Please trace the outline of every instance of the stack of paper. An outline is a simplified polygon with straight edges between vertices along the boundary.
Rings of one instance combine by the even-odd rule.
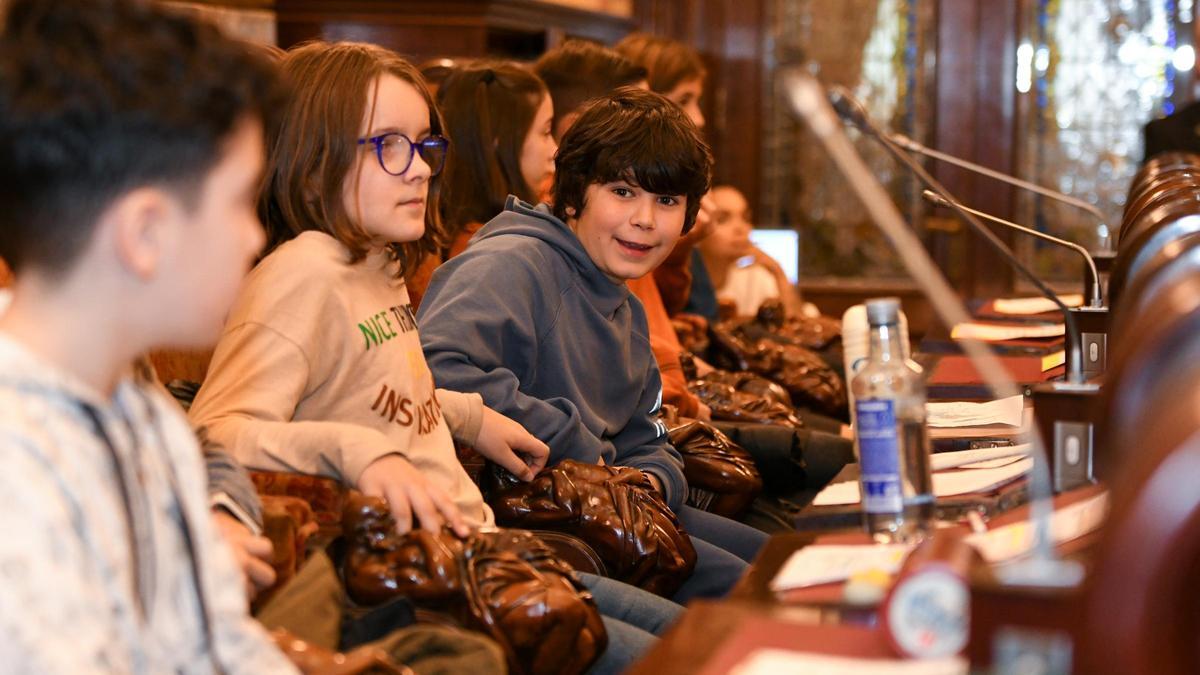
[[[1026,473],[1032,468],[1032,459],[1027,457],[1015,462],[1009,463],[998,468],[993,468],[942,472],[933,474],[933,486],[935,496],[942,497],[981,492],[1001,486]],[[858,504],[861,500],[858,480],[830,484],[818,494],[812,503],[817,506]]]
[[[945,402],[931,402],[926,404],[927,424],[932,427],[951,427],[982,426],[992,424],[1001,424],[1018,427],[1022,424],[1024,397],[1019,394],[1011,397],[980,403],[959,401]]]
[[[1007,561],[1025,554],[1032,550],[1035,534],[1033,522],[1026,520],[977,534],[970,535],[967,539],[983,556],[990,564]],[[1057,544],[1075,539],[1098,528],[1107,514],[1108,498],[1106,492],[1056,510],[1051,517],[1050,529],[1052,541]]]
[[[809,675],[964,675],[968,672],[968,662],[963,657],[950,657],[939,659],[907,660],[891,660],[837,656],[777,649],[759,649],[751,653],[730,671],[730,675],[777,675],[781,673],[802,673]]]
[[[1066,360],[1066,354],[1064,350],[1060,350],[1042,357],[1041,368],[1042,372],[1045,372],[1057,367],[1064,365]]]
[[[904,544],[872,545],[814,545],[807,546],[791,555],[770,583],[771,590],[781,591],[845,580],[856,574],[876,570],[883,571],[890,575],[898,572],[903,561],[911,550],[913,546]]]
[[[936,472],[955,468],[968,469],[980,469],[997,468],[1011,464],[1028,456],[1031,450],[1031,444],[1026,444],[939,453],[931,455],[931,469]]]
[[[993,302],[993,308],[996,313],[1018,316],[1025,316],[1055,311],[1059,310],[1058,306],[1049,299],[1044,297],[997,299]],[[1084,299],[1082,294],[1068,294],[1058,296],[1060,301],[1068,307],[1077,307],[1082,306]]]
[[[1060,337],[1065,335],[1065,325],[1061,323],[1051,324],[1035,323],[1010,325],[978,322],[966,322],[955,326],[951,332],[951,337],[956,340],[973,339],[984,341],[995,342],[1018,339],[1043,338]]]

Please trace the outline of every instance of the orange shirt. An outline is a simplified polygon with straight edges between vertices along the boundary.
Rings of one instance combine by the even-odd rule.
[[[682,348],[672,326],[654,277],[653,273],[640,278],[628,281],[627,285],[631,292],[640,299],[645,309],[650,335],[650,344],[661,374],[664,403],[675,405],[683,416],[694,417],[699,410],[699,400],[688,391],[680,360]]]

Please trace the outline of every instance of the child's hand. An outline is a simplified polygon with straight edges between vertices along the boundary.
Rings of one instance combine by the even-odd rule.
[[[450,526],[458,536],[465,537],[471,532],[457,506],[441,488],[429,482],[420,471],[399,454],[387,454],[369,464],[359,477],[358,487],[365,495],[381,497],[386,501],[397,525],[397,531],[402,534],[412,530],[414,515],[421,528],[435,533],[440,531],[444,524]]]
[[[549,454],[549,447],[527,431],[517,422],[489,408],[484,406],[481,426],[474,448],[479,454],[501,466],[523,481],[529,481],[546,466]],[[518,452],[524,455],[525,459],[517,455]]]
[[[755,263],[760,265],[767,269],[773,275],[778,277],[781,276],[787,278],[779,262],[771,256],[755,246],[750,246],[750,254],[753,256]]]
[[[712,420],[712,413],[711,408],[704,403],[700,401],[696,418],[702,421],[709,422]]]
[[[213,520],[217,530],[231,547],[242,574],[248,601],[253,599],[258,593],[274,584],[276,577],[275,569],[269,564],[273,551],[272,542],[265,537],[255,535],[241,522],[222,509],[213,509]]]

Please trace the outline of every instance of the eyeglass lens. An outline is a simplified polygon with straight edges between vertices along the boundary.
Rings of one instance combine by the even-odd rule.
[[[420,153],[421,157],[430,168],[432,175],[437,175],[442,170],[446,155],[446,144],[443,138],[428,138],[414,144],[401,134],[389,134],[379,142],[379,157],[384,170],[393,175],[402,175],[410,168],[415,151]]]

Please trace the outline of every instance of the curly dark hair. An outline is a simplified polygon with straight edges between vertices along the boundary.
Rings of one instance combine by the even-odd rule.
[[[16,271],[33,266],[52,276],[68,270],[90,240],[99,215],[119,196],[141,186],[158,185],[177,193],[187,208],[194,206],[203,178],[219,160],[225,142],[245,118],[264,118],[282,94],[273,66],[260,54],[221,34],[214,26],[195,22],[150,3],[131,0],[12,0],[0,32],[0,205],[0,254]]]
[[[685,234],[693,227],[702,196],[709,190],[713,161],[712,154],[696,127],[676,105],[661,95],[634,87],[622,87],[608,97],[595,100],[584,108],[579,118],[564,136],[555,159],[556,173],[552,190],[554,215],[566,221],[568,207],[581,214],[586,206],[584,196],[588,186],[623,180],[655,194],[686,197],[686,215],[683,230]]]

